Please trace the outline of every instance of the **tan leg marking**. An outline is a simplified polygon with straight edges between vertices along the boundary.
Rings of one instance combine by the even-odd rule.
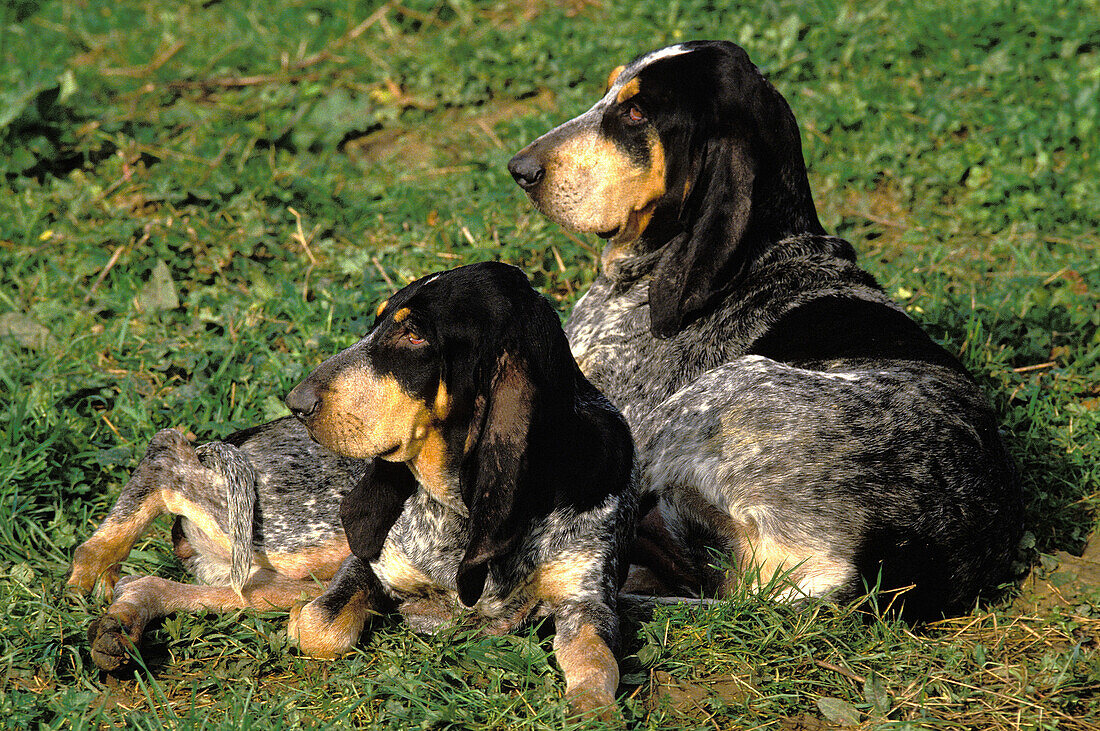
[[[315,596],[323,590],[316,582],[291,580],[264,569],[254,573],[250,583],[242,589],[243,599],[230,587],[186,584],[152,576],[130,579],[119,583],[117,600],[107,609],[106,615],[89,626],[89,640],[93,659],[102,669],[113,670],[127,663],[129,656],[128,650],[138,645],[145,627],[149,622],[177,611],[220,613],[245,608],[263,610],[286,609],[303,596]]]
[[[228,539],[210,516],[201,508],[184,497],[182,491],[209,494],[225,490],[225,478],[218,473],[203,466],[194,450],[181,433],[173,429],[163,429],[153,436],[144,455],[106,518],[89,539],[76,549],[71,573],[67,581],[69,589],[85,594],[91,591],[98,580],[104,594],[109,598],[118,576],[118,565],[128,554],[136,541],[159,515],[169,511],[186,517],[211,535],[212,539],[222,535],[228,557]]]
[[[384,545],[378,559],[374,565],[376,573],[379,579],[398,593],[413,594],[436,587],[435,582],[412,563],[408,556],[392,542],[387,541]]]
[[[303,654],[320,659],[332,659],[344,654],[355,645],[362,633],[367,619],[373,613],[366,591],[357,591],[334,618],[329,619],[329,612],[316,600],[305,604],[299,603],[292,607],[287,636],[296,643]]]
[[[185,518],[196,527],[209,539],[206,545],[214,549],[216,553],[228,559],[232,555],[231,539],[219,525],[216,519],[203,508],[184,495],[174,490],[161,490],[159,496],[165,511]],[[224,478],[211,483],[211,493],[220,490],[223,494],[226,488]]]
[[[570,553],[555,561],[544,564],[537,569],[534,577],[533,586],[534,595],[553,604],[557,604],[566,599],[582,594],[586,581],[599,573],[592,568],[598,557],[588,553]]]
[[[853,573],[853,566],[833,559],[821,550],[812,547],[796,546],[761,533],[755,524],[746,524],[739,534],[735,549],[738,566],[727,573],[722,589],[723,594],[733,591],[748,578],[757,589],[766,585],[778,576],[782,577],[774,598],[781,600],[789,600],[824,596],[831,590],[847,582]]]
[[[593,715],[605,721],[612,722],[622,719],[614,698],[619,681],[619,671],[616,659],[608,646],[591,625],[581,625],[575,636],[559,643],[560,634],[555,640],[555,655],[567,681],[565,697],[572,713],[580,715]]]
[[[158,494],[154,493],[142,503],[137,512],[123,520],[112,520],[109,515],[90,538],[75,549],[71,572],[66,583],[67,588],[83,595],[90,593],[99,580],[102,594],[108,599],[112,598],[114,586],[119,577],[119,565],[127,556],[135,543],[157,517],[165,511]]]
[[[771,533],[763,532],[754,517],[737,519],[707,500],[694,489],[683,489],[678,493],[679,507],[696,520],[710,527],[722,543],[720,549],[732,554],[735,564],[721,574],[712,567],[698,566],[704,594],[716,593],[720,597],[733,593],[747,582],[757,590],[770,583],[778,576],[783,577],[776,585],[775,599],[784,600],[823,596],[830,590],[847,582],[854,570],[850,565],[836,560],[828,554],[827,547],[798,545],[781,540]]]

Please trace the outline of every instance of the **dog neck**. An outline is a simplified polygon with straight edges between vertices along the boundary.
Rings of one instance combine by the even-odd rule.
[[[446,441],[441,431],[432,430],[417,455],[406,463],[419,484],[420,490],[437,502],[464,517],[468,516],[468,511],[462,499],[456,470],[449,464]]]
[[[624,243],[613,240],[608,243],[601,258],[601,270],[604,276],[614,284],[617,290],[623,290],[651,273],[661,255],[663,247],[676,236],[685,233],[682,224],[677,220],[676,211],[663,204],[657,210],[648,226],[640,233],[634,242]]]

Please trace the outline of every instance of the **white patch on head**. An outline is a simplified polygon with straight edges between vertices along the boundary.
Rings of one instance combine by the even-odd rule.
[[[632,63],[621,72],[607,92],[591,109],[594,109],[614,103],[617,99],[618,94],[622,87],[637,75],[641,70],[658,61],[690,52],[695,49],[685,47],[682,43],[660,49],[652,52]]]
[[[684,44],[677,44],[653,51],[637,61],[636,64],[632,65],[632,69],[635,73],[642,68],[662,59],[684,54],[694,50],[685,46]]]

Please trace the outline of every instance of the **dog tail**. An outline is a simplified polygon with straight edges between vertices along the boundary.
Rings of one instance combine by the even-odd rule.
[[[231,553],[230,584],[236,594],[244,601],[243,588],[250,576],[252,565],[257,475],[246,455],[238,448],[225,443],[214,442],[201,446],[200,458],[206,466],[221,473],[226,480],[226,500]]]
[[[231,564],[230,583],[236,594],[244,601],[243,586],[251,574],[253,551],[254,517],[256,494],[256,477],[251,465],[246,462],[248,476],[243,480],[227,479],[227,498],[231,537]]]

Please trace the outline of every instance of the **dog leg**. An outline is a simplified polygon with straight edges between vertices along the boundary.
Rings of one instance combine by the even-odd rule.
[[[369,618],[392,608],[392,604],[370,565],[353,554],[341,566],[324,593],[309,603],[299,603],[292,608],[287,634],[304,654],[317,658],[331,659],[347,652],[356,644]]]
[[[315,581],[289,579],[269,570],[257,570],[239,595],[232,587],[185,584],[153,576],[129,577],[118,582],[116,589],[116,598],[104,616],[89,625],[88,636],[93,660],[102,670],[115,670],[127,664],[149,622],[177,611],[218,613],[245,608],[261,610],[287,609],[304,595],[316,596],[322,589]]]
[[[106,518],[93,535],[76,549],[67,588],[81,594],[89,594],[98,581],[102,592],[109,600],[119,573],[119,564],[129,553],[134,543],[157,517],[168,510],[161,494],[163,488],[181,488],[189,479],[208,486],[211,472],[201,465],[194,450],[179,431],[165,428],[153,436],[144,456]]]
[[[626,579],[619,593],[658,596],[689,596],[700,591],[703,585],[703,579],[688,570],[693,564],[689,551],[669,529],[664,519],[658,502],[638,521],[637,533],[628,553],[628,570]]]
[[[609,723],[622,724],[622,716],[616,703],[615,696],[619,681],[619,670],[614,651],[618,647],[619,619],[616,613],[606,605],[593,602],[564,602],[555,609],[555,635],[554,645],[555,657],[565,676],[566,686],[565,697],[572,715],[592,716]]]

